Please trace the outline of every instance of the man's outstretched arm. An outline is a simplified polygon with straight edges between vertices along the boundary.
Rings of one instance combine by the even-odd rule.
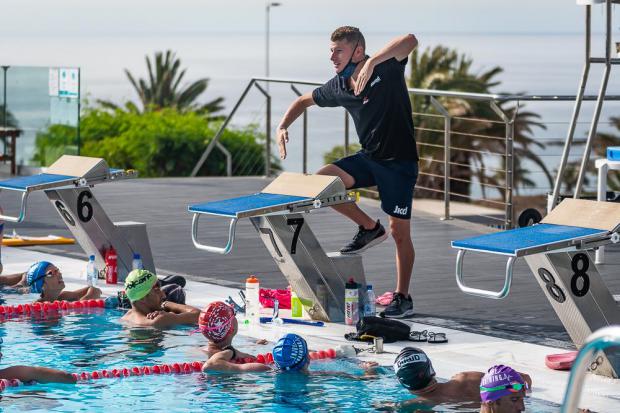
[[[309,107],[315,104],[311,93],[307,93],[297,98],[290,106],[289,106],[278,127],[277,132],[277,140],[280,152],[281,159],[285,159],[287,155],[286,149],[286,145],[289,141],[288,132],[288,127]]]
[[[418,46],[418,39],[412,34],[408,34],[393,39],[389,42],[377,53],[373,56],[367,59],[359,73],[356,82],[354,93],[357,95],[365,88],[367,82],[370,78],[376,65],[395,57],[399,61],[401,61],[408,57],[411,52]]]

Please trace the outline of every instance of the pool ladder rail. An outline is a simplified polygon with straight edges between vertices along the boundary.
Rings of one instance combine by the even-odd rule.
[[[598,352],[608,348],[620,346],[620,326],[609,326],[598,330],[590,335],[579,352],[572,367],[564,397],[561,409],[561,413],[573,413],[578,411],[578,407],[583,389],[585,375],[588,367]]]

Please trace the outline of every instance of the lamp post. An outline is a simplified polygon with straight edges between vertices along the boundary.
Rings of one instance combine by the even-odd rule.
[[[265,77],[269,77],[269,54],[270,32],[270,11],[272,7],[277,7],[282,4],[278,2],[266,1],[266,14],[265,29],[266,33],[265,42]],[[266,86],[268,91],[269,86],[269,82],[267,82]]]

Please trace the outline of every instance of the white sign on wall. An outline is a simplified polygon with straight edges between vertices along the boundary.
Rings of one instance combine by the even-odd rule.
[[[59,81],[58,96],[61,97],[77,98],[79,91],[79,70],[76,68],[59,68]]]

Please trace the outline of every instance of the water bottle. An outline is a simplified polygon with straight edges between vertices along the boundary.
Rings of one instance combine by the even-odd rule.
[[[302,305],[301,301],[297,295],[294,291],[291,291],[291,315],[293,318],[297,318],[302,317]]]
[[[112,245],[106,251],[104,258],[105,264],[105,274],[106,284],[116,284],[118,280],[118,265],[117,254]]]
[[[139,270],[143,269],[143,263],[141,259],[141,257],[139,253],[134,253],[133,255],[132,266],[132,270]]]
[[[358,286],[354,279],[350,278],[345,286],[345,324],[350,325],[356,325],[359,320],[359,301]]]
[[[246,319],[252,324],[258,325],[260,321],[260,315],[259,288],[260,288],[259,281],[253,274],[250,277],[246,279],[246,289],[245,293],[246,301]]]
[[[366,302],[364,306],[364,316],[375,316],[376,314],[376,306],[375,302],[376,298],[371,284],[367,284],[366,298],[367,298]]]
[[[95,287],[97,283],[98,273],[98,271],[95,264],[95,257],[96,256],[92,255],[89,257],[89,261],[87,265],[87,285],[91,287]]]

